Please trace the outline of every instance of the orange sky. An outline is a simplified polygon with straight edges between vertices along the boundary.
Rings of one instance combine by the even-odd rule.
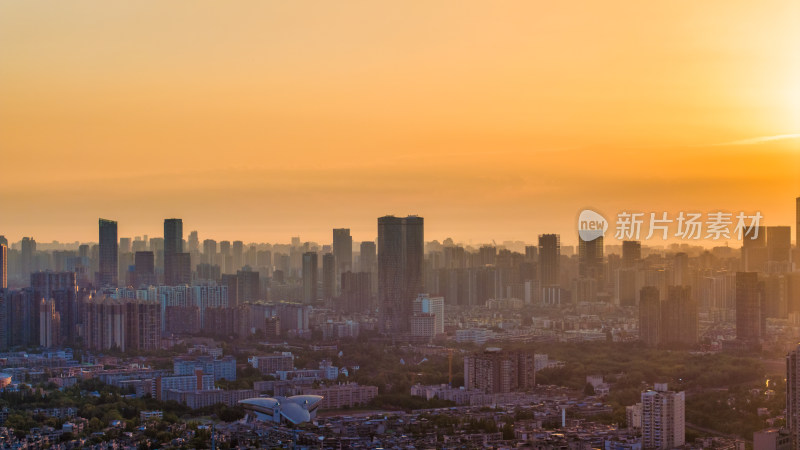
[[[163,217],[183,217],[185,231],[199,229],[201,238],[286,242],[293,235],[328,243],[332,227],[351,227],[355,241],[375,238],[378,215],[415,213],[426,217],[426,238],[482,241],[514,239],[533,241],[538,233],[557,232],[574,241],[577,212],[590,206],[612,218],[620,210],[760,210],[769,224],[794,224],[794,198],[800,194],[800,1],[752,1],[452,2],[154,1],[118,2],[92,1],[49,2],[8,0],[0,3],[0,233],[15,241],[28,234],[40,241],[97,240],[97,217],[118,219],[120,236],[161,235]]]

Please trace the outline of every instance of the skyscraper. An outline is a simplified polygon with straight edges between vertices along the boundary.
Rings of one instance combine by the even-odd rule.
[[[342,290],[339,304],[341,310],[351,313],[365,313],[373,309],[371,299],[371,290],[372,274],[367,272],[346,272],[341,275],[341,282]]]
[[[317,298],[318,274],[318,260],[316,252],[305,252],[302,256],[302,269],[303,291],[303,303],[313,303]]]
[[[375,272],[377,264],[377,251],[375,242],[371,241],[362,241],[360,245],[360,272]]]
[[[768,261],[783,263],[789,263],[791,259],[791,227],[787,226],[770,226],[766,228],[767,243]]]
[[[171,254],[183,252],[183,242],[182,219],[164,219],[164,254]]]
[[[325,253],[322,258],[322,296],[323,300],[328,301],[335,297],[336,285],[336,265],[335,263],[336,259],[333,253]]]
[[[216,240],[209,239],[203,240],[203,262],[213,265],[216,264],[217,244]]]
[[[641,259],[641,241],[622,241],[622,265],[625,267],[629,267],[633,266],[638,263]]]
[[[599,286],[604,286],[603,253],[604,255],[603,241],[603,237],[601,236],[593,240],[586,241],[579,237],[579,276],[589,278],[597,281]]]
[[[560,237],[556,234],[544,234],[539,236],[539,262],[540,282],[542,287],[556,286],[559,285],[560,242]]]
[[[697,303],[691,297],[691,288],[688,286],[669,286],[667,299],[661,305],[661,316],[660,343],[692,345],[697,343],[698,337],[698,314]]]
[[[164,280],[166,285],[171,286],[186,284],[191,283],[191,262],[190,253],[183,253],[183,244],[182,219],[165,219],[164,224]]]
[[[8,264],[7,246],[3,243],[0,243],[0,289],[6,289],[8,286],[7,280]]]
[[[260,286],[260,276],[259,272],[251,270],[237,270],[238,300],[240,303],[247,302],[254,302],[261,299]]]
[[[410,329],[410,320],[412,313],[412,304],[417,295],[423,292],[424,222],[423,217],[411,216],[404,218],[386,216],[378,219],[378,284],[380,315],[379,320],[380,331],[384,333],[408,333]]]
[[[336,274],[338,275],[347,271],[353,271],[352,258],[352,247],[353,243],[349,228],[342,228],[340,229],[333,229],[333,255],[335,259],[336,269]]]
[[[232,242],[232,257],[233,265],[230,271],[238,270],[242,268],[243,264],[243,260],[244,246],[243,241],[237,241]]]
[[[100,218],[99,221],[99,269],[96,281],[97,285],[101,287],[115,287],[118,282],[118,251],[117,228],[117,222]]]
[[[660,342],[661,314],[660,294],[657,288],[653,286],[645,286],[640,290],[639,313],[639,333],[640,341],[649,346],[657,346]]]
[[[57,337],[56,341],[74,343],[77,338],[78,310],[78,293],[76,272],[57,272],[45,271],[30,274],[30,284],[33,295],[32,299],[38,303],[44,298],[51,302],[59,316],[59,322],[54,322],[59,328],[56,333]],[[36,333],[42,332],[40,323],[35,323],[33,327],[38,327]],[[39,321],[38,308],[37,304],[37,314],[35,322]]]
[[[736,272],[735,284],[736,322],[736,333],[737,339],[744,341],[759,342],[765,331],[765,318],[763,312],[762,286],[758,279],[758,273],[754,272]]]
[[[20,273],[22,279],[26,279],[34,269],[34,256],[36,252],[36,241],[31,237],[23,237],[21,242],[20,267],[21,268]]]
[[[157,282],[155,270],[155,262],[154,253],[151,251],[140,251],[135,253],[134,268],[133,287],[137,288],[145,286],[157,285]]]

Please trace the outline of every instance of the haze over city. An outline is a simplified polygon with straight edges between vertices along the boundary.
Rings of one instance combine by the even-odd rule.
[[[800,450],[800,4],[797,0],[731,1],[480,1],[400,2],[353,0],[330,2],[261,0],[134,2],[8,0],[0,2],[0,365],[0,449],[261,449],[472,448],[554,450]]]
[[[532,242],[542,232],[572,233],[576,211],[589,206],[610,216],[621,210],[760,210],[771,224],[792,219],[784,206],[800,184],[800,114],[798,2],[788,0],[753,3],[716,1],[647,3],[629,1],[554,5],[523,1],[491,6],[481,2],[394,4],[363,2],[336,4],[245,2],[230,4],[183,2],[114,4],[86,1],[55,4],[11,0],[0,5],[0,131],[4,168],[0,229],[15,241],[27,233],[46,241],[90,241],[95,217],[113,217],[131,234],[156,234],[162,217],[180,217],[210,237],[274,243],[295,234],[321,242],[327,228],[346,225],[361,239],[375,238],[374,217],[397,211],[428,217],[428,236],[478,242],[515,239]]]

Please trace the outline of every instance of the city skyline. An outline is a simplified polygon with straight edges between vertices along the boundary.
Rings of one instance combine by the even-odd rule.
[[[576,2],[451,0],[424,2],[270,0],[137,2],[7,0],[0,3],[0,440],[3,448],[447,448],[800,450],[800,0],[733,2],[718,0]]]

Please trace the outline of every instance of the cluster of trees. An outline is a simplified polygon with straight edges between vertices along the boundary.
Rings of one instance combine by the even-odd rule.
[[[764,377],[764,370],[759,360],[754,357],[738,356],[722,353],[708,354],[693,354],[687,351],[671,351],[648,348],[638,343],[620,343],[590,342],[588,343],[563,343],[549,344],[545,352],[550,358],[566,362],[562,368],[544,369],[537,373],[537,384],[552,384],[564,386],[580,391],[584,389],[587,375],[600,374],[615,383],[615,388],[634,388],[639,389],[644,385],[651,385],[656,382],[667,382],[676,389],[691,389],[717,387],[759,381]],[[616,374],[623,374],[623,378],[617,379]]]
[[[230,407],[220,404],[201,409],[193,410],[182,404],[173,401],[165,402],[156,400],[150,397],[132,398],[123,390],[103,383],[95,379],[81,380],[76,385],[60,390],[53,384],[34,387],[23,386],[16,392],[4,391],[0,393],[0,407],[7,407],[11,411],[5,425],[12,428],[18,436],[24,436],[33,427],[44,425],[60,428],[66,420],[33,415],[34,409],[73,407],[77,409],[77,416],[89,420],[84,433],[91,433],[105,429],[114,420],[125,421],[127,431],[133,431],[139,424],[139,412],[147,410],[163,410],[163,420],[156,426],[150,428],[145,432],[154,435],[166,431],[171,425],[197,417],[212,415],[223,421],[232,421],[240,419],[245,414],[240,407]]]

